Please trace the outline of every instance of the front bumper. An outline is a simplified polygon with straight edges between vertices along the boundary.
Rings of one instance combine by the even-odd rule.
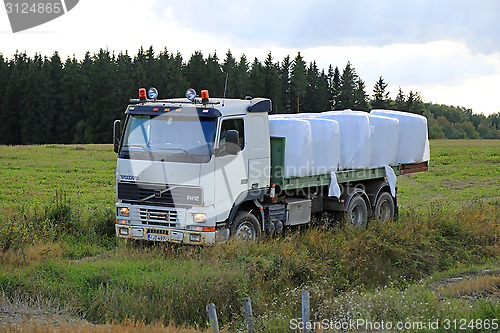
[[[217,242],[222,242],[226,240],[226,229],[222,229],[211,232],[197,232],[177,229],[169,228],[157,228],[128,225],[117,225],[115,227],[117,237],[138,240],[145,240],[161,242],[168,242],[190,244],[213,244]]]
[[[115,229],[117,237],[138,240],[145,240],[161,242],[169,242],[189,244],[212,244],[226,241],[229,235],[229,230],[225,229],[220,229],[216,230],[214,211],[212,207],[199,207],[196,209],[187,209],[117,203],[117,213]],[[197,223],[193,222],[193,214],[202,213],[206,214],[206,219],[205,223]],[[129,216],[118,216],[119,208],[127,207],[129,210]]]

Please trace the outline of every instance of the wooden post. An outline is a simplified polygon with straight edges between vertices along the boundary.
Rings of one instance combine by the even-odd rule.
[[[251,305],[251,301],[249,297],[244,297],[243,299],[244,313],[245,320],[247,331],[249,333],[254,333],[255,331],[253,319],[253,317]]]
[[[309,305],[309,293],[307,290],[303,290],[305,291],[302,291],[302,322],[304,326],[304,333],[312,333],[309,329],[309,310],[310,312]]]
[[[206,310],[207,310],[211,327],[213,333],[219,333],[219,329],[216,311],[214,303],[210,303],[210,304],[206,306]]]

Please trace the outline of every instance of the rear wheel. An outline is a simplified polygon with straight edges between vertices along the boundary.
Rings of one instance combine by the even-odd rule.
[[[230,228],[231,232],[231,237],[236,240],[243,241],[255,241],[261,236],[261,232],[260,225],[258,220],[251,212],[242,211],[237,213]]]
[[[357,195],[351,199],[346,212],[346,219],[348,224],[353,227],[364,227],[367,225],[368,213],[368,208],[366,202],[361,196]]]
[[[385,193],[380,194],[376,202],[374,216],[375,214],[375,219],[377,223],[386,223],[392,221],[394,218],[395,210],[395,206],[393,198],[388,192],[383,192]]]

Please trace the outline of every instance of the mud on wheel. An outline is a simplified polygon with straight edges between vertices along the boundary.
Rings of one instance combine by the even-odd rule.
[[[261,235],[261,230],[259,222],[257,218],[251,212],[241,211],[236,214],[230,229],[231,233],[231,238],[241,241],[256,241]]]
[[[386,223],[391,221],[394,219],[395,211],[395,206],[393,198],[388,192],[383,192],[385,193],[380,194],[377,200],[375,205],[374,216],[377,223]]]
[[[366,203],[364,199],[360,196],[356,195],[350,201],[345,214],[346,221],[349,226],[356,227],[364,227],[367,225],[368,215],[368,208]]]

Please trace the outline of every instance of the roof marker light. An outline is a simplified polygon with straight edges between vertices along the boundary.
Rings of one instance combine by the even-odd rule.
[[[203,104],[207,104],[209,101],[209,97],[208,90],[202,90],[201,93],[202,102]]]
[[[190,88],[186,91],[186,98],[190,101],[194,101],[194,100],[196,97],[196,91],[194,89]]]
[[[146,89],[144,88],[140,88],[139,91],[139,98],[141,101],[145,101],[146,99]]]
[[[158,92],[156,88],[152,87],[148,90],[148,95],[149,99],[154,100],[156,100],[158,96]]]

